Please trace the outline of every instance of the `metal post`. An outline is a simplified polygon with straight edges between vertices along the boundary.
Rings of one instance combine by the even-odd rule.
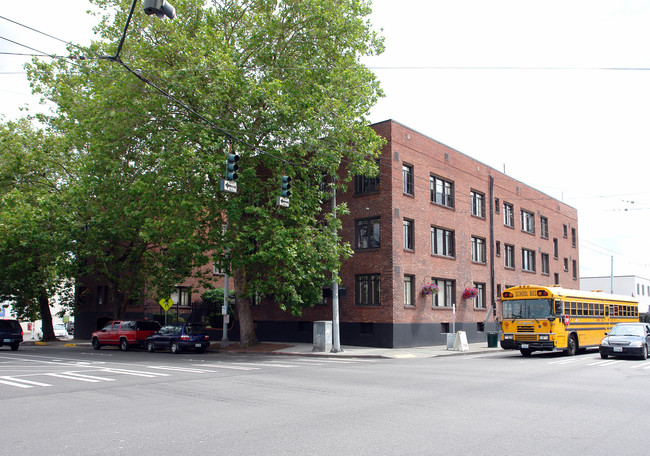
[[[335,270],[331,272],[333,277],[332,286],[332,300],[333,310],[332,333],[333,338],[331,352],[334,353],[342,352],[340,345],[339,316],[338,270]],[[336,180],[334,176],[332,179],[332,212],[335,220],[337,213],[336,208]],[[336,230],[334,227],[334,237],[336,240]]]
[[[614,293],[613,287],[614,285],[614,258],[615,257],[611,256],[611,260],[610,277],[610,293]]]
[[[455,324],[456,308],[455,304],[452,304],[452,333],[456,334]]]
[[[227,260],[224,268],[224,298],[222,310],[223,323],[222,328],[222,338],[220,342],[220,347],[225,348],[229,346],[228,331],[228,321],[229,291],[229,283],[228,264]],[[228,215],[226,212],[226,220],[224,236],[227,232],[228,228]],[[226,259],[227,259],[229,250],[227,247],[225,254]]]

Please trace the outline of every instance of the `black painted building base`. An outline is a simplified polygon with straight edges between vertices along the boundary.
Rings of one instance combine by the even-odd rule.
[[[406,324],[364,323],[353,323],[341,322],[340,327],[340,341],[342,345],[390,348],[404,348],[421,346],[446,345],[447,341],[447,333],[442,331],[448,330],[448,325],[436,323]],[[313,322],[277,321],[258,321],[256,332],[258,340],[273,342],[288,342],[313,343]],[[470,323],[456,323],[455,331],[466,331],[468,343],[487,342],[487,331],[499,331],[498,323],[490,322],[481,330],[475,321]]]

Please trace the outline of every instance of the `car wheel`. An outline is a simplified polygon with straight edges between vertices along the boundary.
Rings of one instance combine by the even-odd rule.
[[[98,339],[97,338],[93,338],[92,341],[92,345],[95,350],[99,350],[101,347],[101,345]]]
[[[123,351],[127,351],[129,347],[129,345],[127,339],[123,338],[121,339],[120,340],[120,349]]]
[[[569,337],[567,345],[567,355],[569,356],[573,356],[576,354],[578,345],[576,337],[573,333],[572,335],[569,336]]]
[[[146,348],[148,352],[153,353],[155,351],[155,347],[153,343],[154,342],[148,341],[146,344]]]
[[[608,355],[605,353],[601,352],[600,355],[601,358],[604,359],[608,359]]]
[[[641,358],[643,360],[647,360],[648,356],[648,349],[647,345],[645,345],[642,347],[642,351]]]
[[[12,351],[17,351],[19,348],[19,343],[14,343],[16,344],[11,344],[10,347]]]
[[[171,352],[175,354],[178,353],[180,353],[180,347],[175,341],[171,346]]]

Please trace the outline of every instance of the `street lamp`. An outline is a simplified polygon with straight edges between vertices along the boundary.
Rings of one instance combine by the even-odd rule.
[[[148,15],[155,14],[158,18],[162,19],[167,16],[170,19],[174,19],[176,15],[175,13],[175,9],[168,1],[164,0],[144,0],[143,4],[144,12]]]

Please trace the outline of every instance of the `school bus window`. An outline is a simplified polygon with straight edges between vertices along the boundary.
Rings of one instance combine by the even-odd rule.
[[[576,302],[571,302],[570,305],[570,314],[574,316],[576,315]]]
[[[561,301],[555,301],[555,313],[556,315],[560,315],[564,314],[563,307],[563,302]]]
[[[589,314],[590,316],[594,316],[595,315],[594,310],[594,305],[593,303],[589,303]]]

